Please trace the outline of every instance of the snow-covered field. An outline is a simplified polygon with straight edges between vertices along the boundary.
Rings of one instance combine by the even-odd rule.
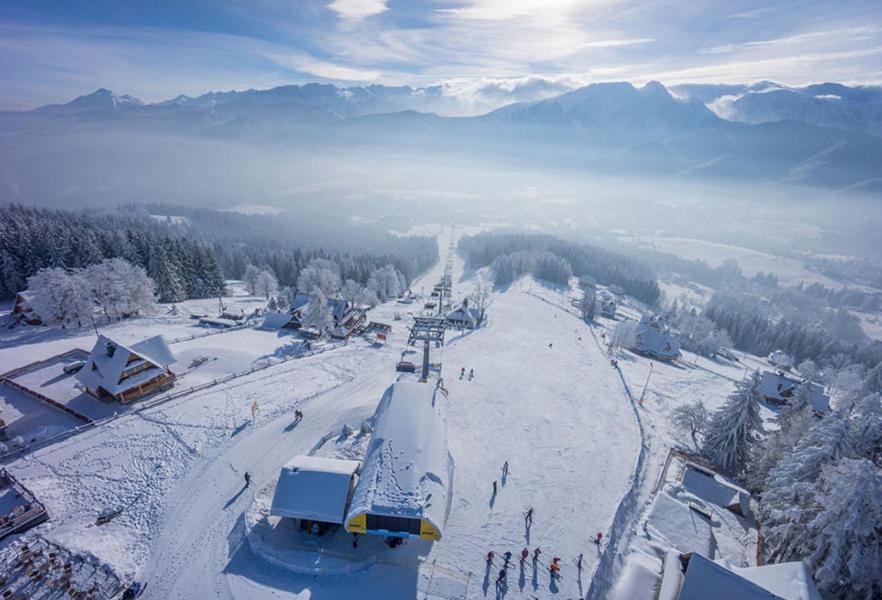
[[[17,459],[8,466],[47,506],[52,519],[38,530],[48,538],[108,561],[121,575],[148,581],[147,598],[493,598],[503,552],[542,548],[539,564],[512,562],[503,594],[510,598],[563,597],[601,596],[610,588],[633,527],[669,447],[683,438],[670,427],[668,417],[675,405],[701,398],[711,408],[721,402],[745,367],[689,358],[681,365],[655,364],[642,408],[631,401],[626,390],[639,397],[651,360],[626,354],[614,370],[598,340],[604,324],[590,328],[573,313],[568,290],[552,289],[526,278],[494,294],[487,327],[466,334],[449,331],[446,346],[432,356],[443,363],[443,380],[449,391],[448,443],[455,462],[452,506],[442,540],[430,546],[408,543],[393,551],[397,559],[380,561],[365,571],[348,576],[306,577],[266,563],[244,543],[244,515],[252,504],[252,493],[275,481],[280,466],[295,455],[309,453],[324,436],[350,424],[356,429],[372,413],[385,388],[395,379],[394,365],[405,346],[407,320],[395,321],[392,316],[417,307],[388,302],[370,313],[369,318],[394,325],[389,344],[377,347],[362,339],[314,356],[293,360],[120,418]],[[177,386],[187,388],[292,352],[294,337],[276,332],[244,329],[172,344],[182,376]],[[0,359],[10,369],[76,347],[90,348],[94,333],[25,328],[2,333]],[[216,300],[178,305],[178,315],[163,315],[111,325],[101,332],[130,342],[159,332],[171,339],[200,331],[186,313],[213,310]],[[445,226],[438,238],[443,260],[412,286],[428,289],[441,277],[451,229]],[[455,297],[466,296],[474,280],[456,257],[453,276]],[[90,526],[99,512],[122,508],[124,513],[103,527]],[[553,584],[546,567],[554,556],[562,557],[562,578]],[[240,295],[225,301],[248,311],[260,303],[258,299]],[[610,551],[591,542],[598,530],[612,543]],[[186,366],[200,355],[213,359],[187,372]],[[524,513],[533,507],[535,519],[529,532],[525,530]],[[298,408],[305,412],[304,421],[292,427],[293,413]],[[488,568],[484,558],[489,549],[497,553],[495,564]],[[245,470],[254,476],[251,488],[242,489]],[[459,378],[460,368],[474,369],[475,378]],[[500,470],[508,460],[511,472],[503,483]],[[585,555],[581,574],[575,565],[579,554]],[[254,420],[249,409],[255,401],[260,409]]]

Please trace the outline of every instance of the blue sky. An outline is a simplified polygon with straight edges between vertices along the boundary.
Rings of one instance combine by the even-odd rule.
[[[0,109],[24,109],[51,102],[62,102],[103,86],[150,101],[217,90],[264,88],[290,83],[324,81],[348,85],[377,83],[419,85],[442,82],[463,88],[493,80],[549,79],[566,87],[607,80],[682,82],[742,82],[770,79],[793,85],[819,81],[882,82],[882,1],[766,1],[739,2],[708,0],[649,1],[609,0],[162,0],[3,0],[0,10]]]

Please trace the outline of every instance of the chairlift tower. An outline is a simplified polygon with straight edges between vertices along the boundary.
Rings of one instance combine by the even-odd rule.
[[[443,346],[446,327],[445,322],[443,318],[439,316],[416,316],[410,330],[410,334],[408,340],[408,345],[415,346],[418,341],[423,341],[423,357],[420,380],[424,382],[428,381],[430,343],[434,342],[436,347]]]

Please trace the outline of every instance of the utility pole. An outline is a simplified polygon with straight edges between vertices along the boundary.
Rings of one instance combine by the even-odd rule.
[[[654,363],[650,362],[650,369],[643,389],[641,395],[639,399],[639,406],[643,406],[645,396],[651,376],[653,372]]]

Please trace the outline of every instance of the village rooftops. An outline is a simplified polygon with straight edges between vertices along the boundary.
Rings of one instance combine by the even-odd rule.
[[[398,382],[386,389],[373,417],[374,428],[371,440],[366,450],[362,469],[346,519],[346,528],[349,532],[437,540],[441,538],[449,509],[453,462],[448,451],[445,412],[446,396],[438,387],[428,383]]]
[[[339,524],[343,523],[355,476],[359,467],[358,461],[308,456],[298,456],[282,466],[271,507],[271,514],[283,517]]]

